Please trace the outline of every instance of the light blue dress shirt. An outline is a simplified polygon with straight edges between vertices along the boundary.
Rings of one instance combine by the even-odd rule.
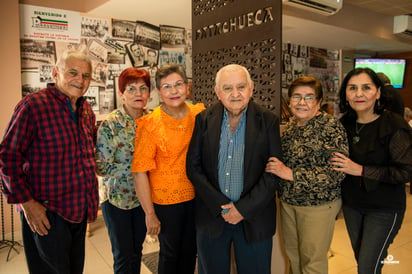
[[[218,158],[218,179],[221,192],[229,198],[233,202],[238,201],[243,190],[244,180],[244,161],[246,118],[246,108],[243,112],[238,125],[232,136],[229,121],[228,112],[225,108],[223,118],[221,129],[220,142]]]

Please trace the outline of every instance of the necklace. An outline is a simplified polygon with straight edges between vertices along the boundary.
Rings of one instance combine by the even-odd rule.
[[[355,122],[355,135],[352,139],[353,144],[357,144],[360,140],[360,132],[366,125],[367,124],[362,124],[359,128],[358,130],[358,124],[359,123]]]

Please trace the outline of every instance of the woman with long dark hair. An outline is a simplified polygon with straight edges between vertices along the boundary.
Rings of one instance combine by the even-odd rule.
[[[340,91],[340,109],[343,114],[341,121],[347,132],[349,143],[349,158],[337,152],[331,160],[335,170],[344,171],[347,175],[342,185],[343,211],[345,220],[355,257],[358,264],[358,274],[380,273],[384,263],[388,248],[397,234],[401,226],[406,207],[405,183],[412,179],[412,133],[411,129],[402,117],[385,109],[388,100],[381,91],[382,84],[376,73],[368,68],[356,68],[349,72],[344,79]]]

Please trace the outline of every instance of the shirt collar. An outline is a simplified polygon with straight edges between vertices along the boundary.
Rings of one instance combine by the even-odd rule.
[[[224,109],[224,113],[222,114],[225,116],[223,116],[226,121],[229,121],[229,111],[225,108],[227,107],[222,108]],[[248,105],[247,105],[244,110],[243,109],[241,116],[242,114],[241,118],[242,120],[245,116],[248,108]]]
[[[56,87],[55,83],[48,83],[47,86],[48,91],[55,95],[58,99],[65,103],[68,101],[70,101],[69,97],[56,88]],[[78,106],[82,105],[86,99],[82,96],[77,100],[76,104]]]
[[[125,123],[122,125],[125,126],[127,121],[131,121],[134,125],[135,120],[128,114],[127,113],[125,109],[123,103],[118,109],[118,110],[123,118],[123,121],[121,122]],[[143,109],[143,116],[149,113],[150,112],[146,109]],[[137,118],[138,119],[141,117]]]

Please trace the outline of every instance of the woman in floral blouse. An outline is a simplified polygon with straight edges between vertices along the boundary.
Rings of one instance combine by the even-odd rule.
[[[147,113],[145,107],[150,94],[150,76],[145,70],[133,68],[127,68],[119,75],[119,95],[123,103],[121,107],[108,115],[99,128],[97,134],[97,147],[96,152],[97,172],[103,179],[99,189],[102,212],[108,231],[111,243],[114,262],[114,273],[140,273],[142,246],[146,235],[145,214],[136,195],[131,170],[135,141],[136,119]]]
[[[336,151],[348,155],[348,146],[346,134],[342,125],[332,116],[319,110],[323,97],[322,86],[315,77],[301,77],[293,81],[287,93],[290,98],[290,107],[294,116],[285,129],[282,136],[282,146],[284,163],[273,157],[269,159],[266,170],[282,178],[279,193],[282,231],[284,239],[286,253],[290,261],[291,272],[295,274],[304,273],[328,273],[328,260],[327,255],[333,235],[335,219],[342,205],[340,184],[346,175],[342,172],[335,171],[331,164],[331,159]]]

